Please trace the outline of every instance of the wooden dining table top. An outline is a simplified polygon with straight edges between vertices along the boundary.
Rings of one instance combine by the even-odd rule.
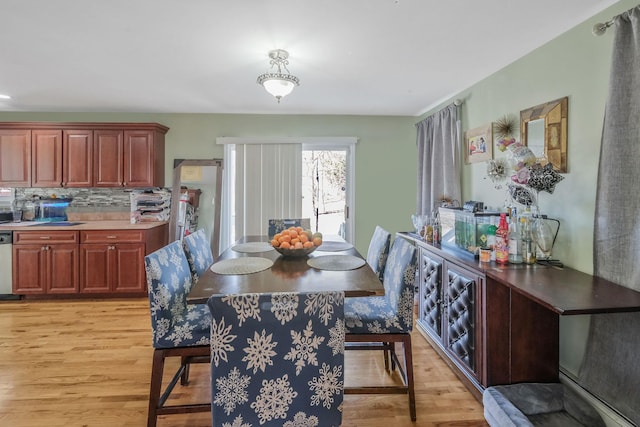
[[[270,268],[255,273],[245,274],[215,274],[211,269],[207,269],[193,286],[187,297],[187,304],[205,304],[211,295],[224,294],[290,292],[343,291],[346,297],[355,297],[384,295],[384,288],[376,273],[366,263],[361,267],[355,269],[338,271],[316,269],[307,264],[308,258],[330,255],[349,255],[364,258],[354,247],[346,250],[326,252],[322,250],[322,245],[306,257],[285,257],[275,250],[248,253],[235,251],[233,247],[241,243],[256,242],[268,242],[267,236],[245,236],[228,249],[222,253],[216,262],[227,259],[246,257],[260,257],[272,260],[273,264]]]

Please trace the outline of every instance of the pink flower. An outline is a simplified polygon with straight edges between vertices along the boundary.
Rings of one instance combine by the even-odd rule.
[[[518,169],[514,175],[512,175],[511,180],[516,183],[523,184],[527,184],[530,176],[528,167],[525,167]]]

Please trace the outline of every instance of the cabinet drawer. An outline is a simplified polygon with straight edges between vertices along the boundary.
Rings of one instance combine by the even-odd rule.
[[[131,242],[133,243],[145,241],[145,234],[144,230],[95,230],[91,231],[80,231],[80,243],[120,243]]]
[[[52,243],[78,243],[78,231],[48,231],[44,232],[22,231],[13,231],[13,245],[26,244],[37,244],[45,242]]]

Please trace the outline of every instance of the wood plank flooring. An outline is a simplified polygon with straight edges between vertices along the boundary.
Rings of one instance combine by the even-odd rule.
[[[144,298],[121,300],[0,301],[0,427],[146,426],[146,421],[152,350],[148,301]],[[416,331],[413,338],[417,409],[417,422],[410,422],[406,395],[345,395],[343,427],[468,426],[486,426],[481,405],[461,383],[420,334]],[[388,381],[389,377],[384,373],[381,353],[349,351],[346,356],[347,385],[365,384],[369,381]],[[209,400],[209,367],[205,364],[192,366],[190,385],[184,387],[177,385],[174,394],[176,400],[196,402]],[[161,416],[158,427],[198,427],[211,425],[209,413]]]

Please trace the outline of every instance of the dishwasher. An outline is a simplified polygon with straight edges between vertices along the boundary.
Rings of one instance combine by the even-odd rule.
[[[0,300],[13,299],[19,299],[19,295],[12,295],[12,231],[0,231]]]

